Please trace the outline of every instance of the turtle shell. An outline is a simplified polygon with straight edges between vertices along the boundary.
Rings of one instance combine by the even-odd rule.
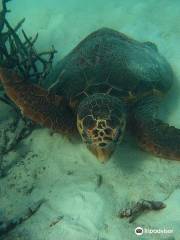
[[[123,99],[131,99],[127,96],[135,96],[133,97],[143,96],[155,90],[161,93],[166,93],[172,84],[173,74],[171,67],[164,57],[160,55],[155,44],[148,42],[143,43],[132,39],[123,34],[111,29],[103,28],[92,33],[82,41],[65,57],[56,66],[50,81],[57,82],[52,89],[56,94],[65,96],[69,100],[76,100],[80,101],[87,95],[97,93],[108,93]]]

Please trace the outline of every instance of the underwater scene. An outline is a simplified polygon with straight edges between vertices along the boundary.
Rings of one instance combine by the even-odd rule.
[[[180,240],[180,93],[180,0],[155,0],[94,0],[90,1],[86,0],[0,0],[0,240],[157,240]]]

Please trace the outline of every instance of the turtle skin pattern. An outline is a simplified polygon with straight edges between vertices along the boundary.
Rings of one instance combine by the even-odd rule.
[[[47,127],[55,130],[60,133],[69,134],[74,132],[75,126],[75,120],[73,115],[68,105],[62,96],[57,96],[59,95],[52,94],[48,91],[36,85],[29,84],[20,76],[15,72],[11,70],[3,68],[4,69],[0,69],[0,78],[5,88],[6,93],[15,103],[20,109],[22,114],[28,117],[34,121],[43,125]]]

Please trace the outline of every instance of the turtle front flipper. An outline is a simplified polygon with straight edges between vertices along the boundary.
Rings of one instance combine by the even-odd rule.
[[[175,160],[180,160],[180,129],[167,125],[169,124],[164,123],[160,120],[156,119],[149,120],[145,119],[134,119],[132,126],[131,124],[131,128],[133,131],[134,135],[135,135],[140,146],[143,149],[150,152],[159,157]]]
[[[53,94],[46,90],[36,85],[30,83],[26,81],[21,77],[14,71],[4,68],[0,68],[0,79],[5,89],[6,93],[13,102],[20,108],[22,113],[34,121],[43,125],[47,127],[56,130],[54,131],[65,133],[74,131],[75,127],[75,123],[73,114],[68,104],[63,97]]]

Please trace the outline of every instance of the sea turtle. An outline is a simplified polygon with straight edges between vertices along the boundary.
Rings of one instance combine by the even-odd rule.
[[[151,152],[157,156],[170,159],[180,160],[180,130],[170,126],[155,118],[154,112],[159,103],[159,100],[167,93],[171,86],[174,78],[172,70],[169,64],[165,59],[158,51],[156,45],[150,42],[141,42],[134,40],[119,32],[108,28],[102,28],[92,33],[82,41],[66,56],[57,65],[51,76],[51,87],[48,89],[30,83],[26,81],[17,73],[11,70],[0,68],[0,78],[3,84],[7,94],[21,110],[24,115],[41,124],[57,131],[69,135],[79,131],[83,141],[91,151],[96,155],[98,159],[105,160],[109,158],[114,151],[117,144],[122,140],[126,128],[128,128],[136,138],[138,142],[143,149]]]

